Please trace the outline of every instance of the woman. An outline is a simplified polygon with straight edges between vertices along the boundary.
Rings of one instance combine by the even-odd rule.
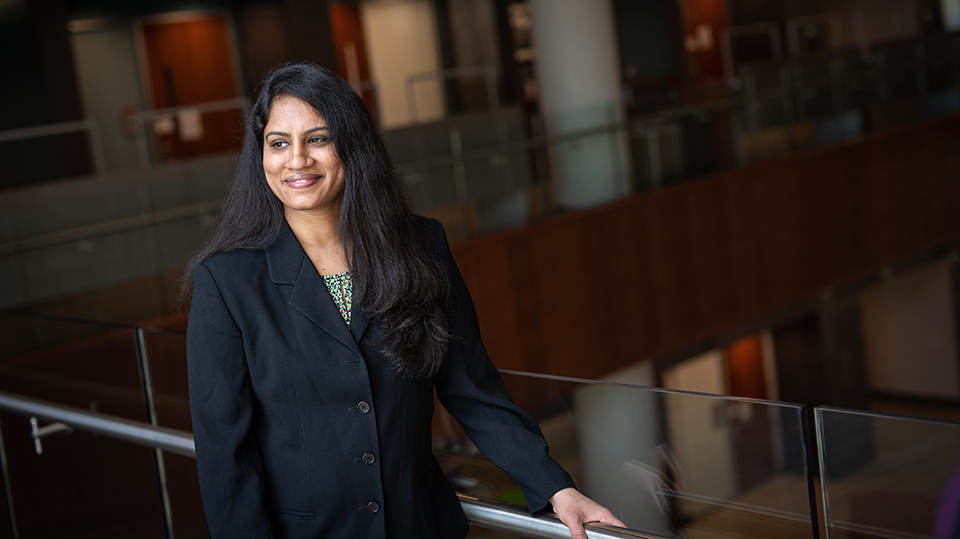
[[[465,536],[468,527],[456,497],[431,454],[430,431],[434,388],[445,407],[457,418],[481,451],[520,483],[531,512],[551,507],[578,538],[586,521],[623,526],[608,511],[575,491],[570,477],[549,457],[541,433],[531,418],[513,404],[483,348],[472,303],[438,222],[413,216],[366,105],[341,78],[318,66],[302,64],[283,66],[268,76],[249,115],[238,171],[213,234],[188,266],[184,286],[193,288],[187,340],[191,407],[201,490],[208,523],[213,537],[444,538]]]

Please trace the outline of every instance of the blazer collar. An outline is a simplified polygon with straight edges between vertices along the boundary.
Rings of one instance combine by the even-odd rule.
[[[294,285],[294,290],[290,297],[289,304],[344,345],[360,353],[357,345],[369,325],[369,318],[354,305],[351,314],[351,325],[348,329],[321,277],[285,221],[279,236],[276,241],[265,250],[271,280],[277,284]]]

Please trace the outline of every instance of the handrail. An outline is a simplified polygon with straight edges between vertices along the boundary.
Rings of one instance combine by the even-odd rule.
[[[64,424],[75,429],[94,433],[132,443],[171,452],[190,457],[195,457],[195,447],[192,435],[184,431],[157,426],[116,416],[53,403],[47,401],[0,391],[0,410],[21,415]],[[469,522],[487,528],[521,534],[526,537],[541,539],[567,539],[571,536],[565,525],[552,515],[531,516],[522,506],[459,494],[460,503]],[[665,539],[659,536],[647,534],[636,531],[600,525],[587,524],[585,528],[590,539]]]
[[[194,440],[189,433],[170,428],[155,426],[149,424],[112,415],[51,403],[47,401],[13,394],[6,392],[0,392],[0,410],[48,421],[63,423],[71,427],[117,439],[190,457],[195,457]]]
[[[458,494],[460,502],[469,522],[483,527],[516,534],[531,538],[552,539],[556,538],[569,539],[570,533],[565,525],[554,515],[531,516],[525,508],[512,504],[462,494]],[[585,528],[590,539],[607,538],[611,539],[620,538],[665,539],[659,536],[652,535],[636,531],[602,525],[588,524]]]
[[[138,112],[134,117],[137,121],[151,121],[160,116],[174,115],[181,111],[194,110],[203,113],[207,113],[218,112],[226,110],[240,109],[245,110],[249,105],[248,101],[244,98],[230,98],[227,99],[180,105],[159,109],[146,109]]]

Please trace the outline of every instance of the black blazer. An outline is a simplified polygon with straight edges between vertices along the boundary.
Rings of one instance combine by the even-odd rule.
[[[512,402],[483,346],[473,305],[450,251],[440,223],[418,217],[418,231],[423,247],[444,263],[451,281],[451,299],[445,307],[455,337],[435,381],[408,381],[396,377],[376,345],[381,336],[379,323],[355,309],[348,330],[322,279],[287,226],[273,245],[262,251],[240,250],[213,256],[196,267],[187,341],[191,408],[201,491],[208,524],[214,537],[433,538],[464,537],[468,527],[456,497],[431,453],[432,388],[483,453],[520,483],[531,511],[544,509],[553,493],[574,483],[550,457],[537,424]]]

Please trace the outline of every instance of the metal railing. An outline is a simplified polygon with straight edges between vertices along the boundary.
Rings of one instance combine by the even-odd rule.
[[[245,116],[249,103],[244,97],[234,98],[176,106],[162,109],[149,109],[143,110],[133,115],[134,129],[140,166],[144,168],[150,168],[150,159],[149,138],[147,128],[148,124],[155,125],[158,120],[164,120],[168,121],[182,113],[187,112],[201,114],[237,110]]]
[[[28,417],[34,425],[32,436],[36,441],[45,436],[75,429],[89,432],[135,444],[195,458],[195,447],[192,435],[187,432],[153,425],[120,417],[58,404],[6,392],[0,392],[0,410]],[[531,516],[522,506],[461,494],[457,494],[469,523],[495,530],[520,534],[525,537],[543,539],[563,539],[571,537],[568,530],[554,515]],[[588,524],[585,528],[590,539],[620,539],[624,538],[661,539],[661,537],[627,529]],[[38,421],[53,422],[53,425],[36,428]]]
[[[485,64],[481,65],[466,66],[435,71],[410,74],[405,80],[405,90],[409,116],[414,124],[420,123],[415,92],[415,85],[420,82],[438,80],[444,82],[461,78],[480,75],[484,76],[489,111],[496,111],[500,106],[497,88],[497,70],[495,66]]]
[[[99,127],[95,121],[91,119],[80,120],[35,126],[4,131],[0,131],[0,142],[8,142],[75,133],[88,133],[88,144],[95,174],[102,174],[106,169],[106,161]]]

